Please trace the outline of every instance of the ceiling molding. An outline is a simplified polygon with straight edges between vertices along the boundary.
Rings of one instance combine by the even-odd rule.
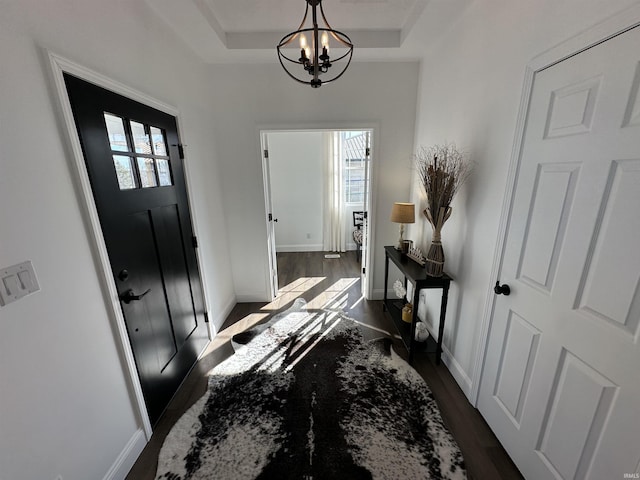
[[[298,27],[303,8],[303,0],[270,0],[269,5],[253,0],[235,0],[231,2],[223,0],[144,0],[146,4],[188,48],[205,63],[234,63],[267,62],[273,60],[272,52],[283,37]],[[472,0],[333,0],[327,14],[332,26],[345,33],[355,46],[354,61],[412,61],[420,58],[425,46],[430,44]],[[393,15],[386,15],[390,8],[400,9]]]
[[[290,32],[228,32],[225,34],[226,42],[226,47],[231,50],[273,50],[283,37]],[[357,48],[397,48],[401,47],[402,39],[402,30],[361,30],[359,31],[351,31],[347,34]]]

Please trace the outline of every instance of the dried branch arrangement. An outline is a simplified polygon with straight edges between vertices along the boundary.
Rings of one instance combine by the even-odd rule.
[[[466,180],[470,174],[472,165],[453,143],[437,145],[428,148],[422,147],[415,156],[419,176],[428,200],[428,206],[425,215],[429,218],[436,220],[443,214],[441,209],[448,209],[453,198],[461,186]],[[436,221],[435,223],[445,223]]]
[[[421,182],[428,201],[428,206],[423,212],[433,227],[432,243],[426,257],[427,274],[434,276],[443,276],[444,254],[441,243],[441,230],[444,224],[451,214],[450,204],[456,193],[471,173],[472,165],[465,155],[452,143],[440,145],[435,145],[429,148],[423,147],[415,154],[416,165]]]

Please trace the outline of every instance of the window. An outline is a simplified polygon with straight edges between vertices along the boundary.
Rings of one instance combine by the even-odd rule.
[[[367,150],[368,132],[358,131],[342,131],[340,135],[341,152],[343,161],[343,172],[345,200],[346,204],[363,204],[365,200],[365,178],[367,162]]]
[[[157,127],[122,118],[105,112],[104,116],[116,175],[119,187],[122,190],[172,185],[171,167],[167,149],[164,131]]]

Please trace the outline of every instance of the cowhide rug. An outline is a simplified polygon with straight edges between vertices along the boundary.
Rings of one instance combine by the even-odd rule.
[[[419,374],[394,352],[388,339],[365,341],[356,323],[337,311],[307,312],[303,300],[299,299],[290,310],[276,316],[270,322],[233,337],[235,354],[212,370],[208,392],[178,421],[167,437],[160,454],[156,479],[171,480],[202,479],[350,479],[465,479],[466,473],[462,456],[454,440],[445,427],[431,392]]]

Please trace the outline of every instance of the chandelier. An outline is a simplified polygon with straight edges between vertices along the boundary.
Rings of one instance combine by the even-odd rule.
[[[331,82],[343,75],[350,63],[353,52],[353,45],[347,35],[331,28],[326,19],[322,5],[322,0],[305,0],[307,4],[304,16],[300,25],[297,30],[286,35],[282,38],[277,47],[279,61],[288,75],[298,82],[309,85],[313,88],[319,88],[322,84]],[[312,10],[311,22],[310,26],[305,26],[309,12],[309,6]],[[318,7],[324,26],[318,27]],[[334,75],[320,77],[330,72]],[[299,41],[299,50],[295,43]],[[307,33],[311,39],[307,41]]]

